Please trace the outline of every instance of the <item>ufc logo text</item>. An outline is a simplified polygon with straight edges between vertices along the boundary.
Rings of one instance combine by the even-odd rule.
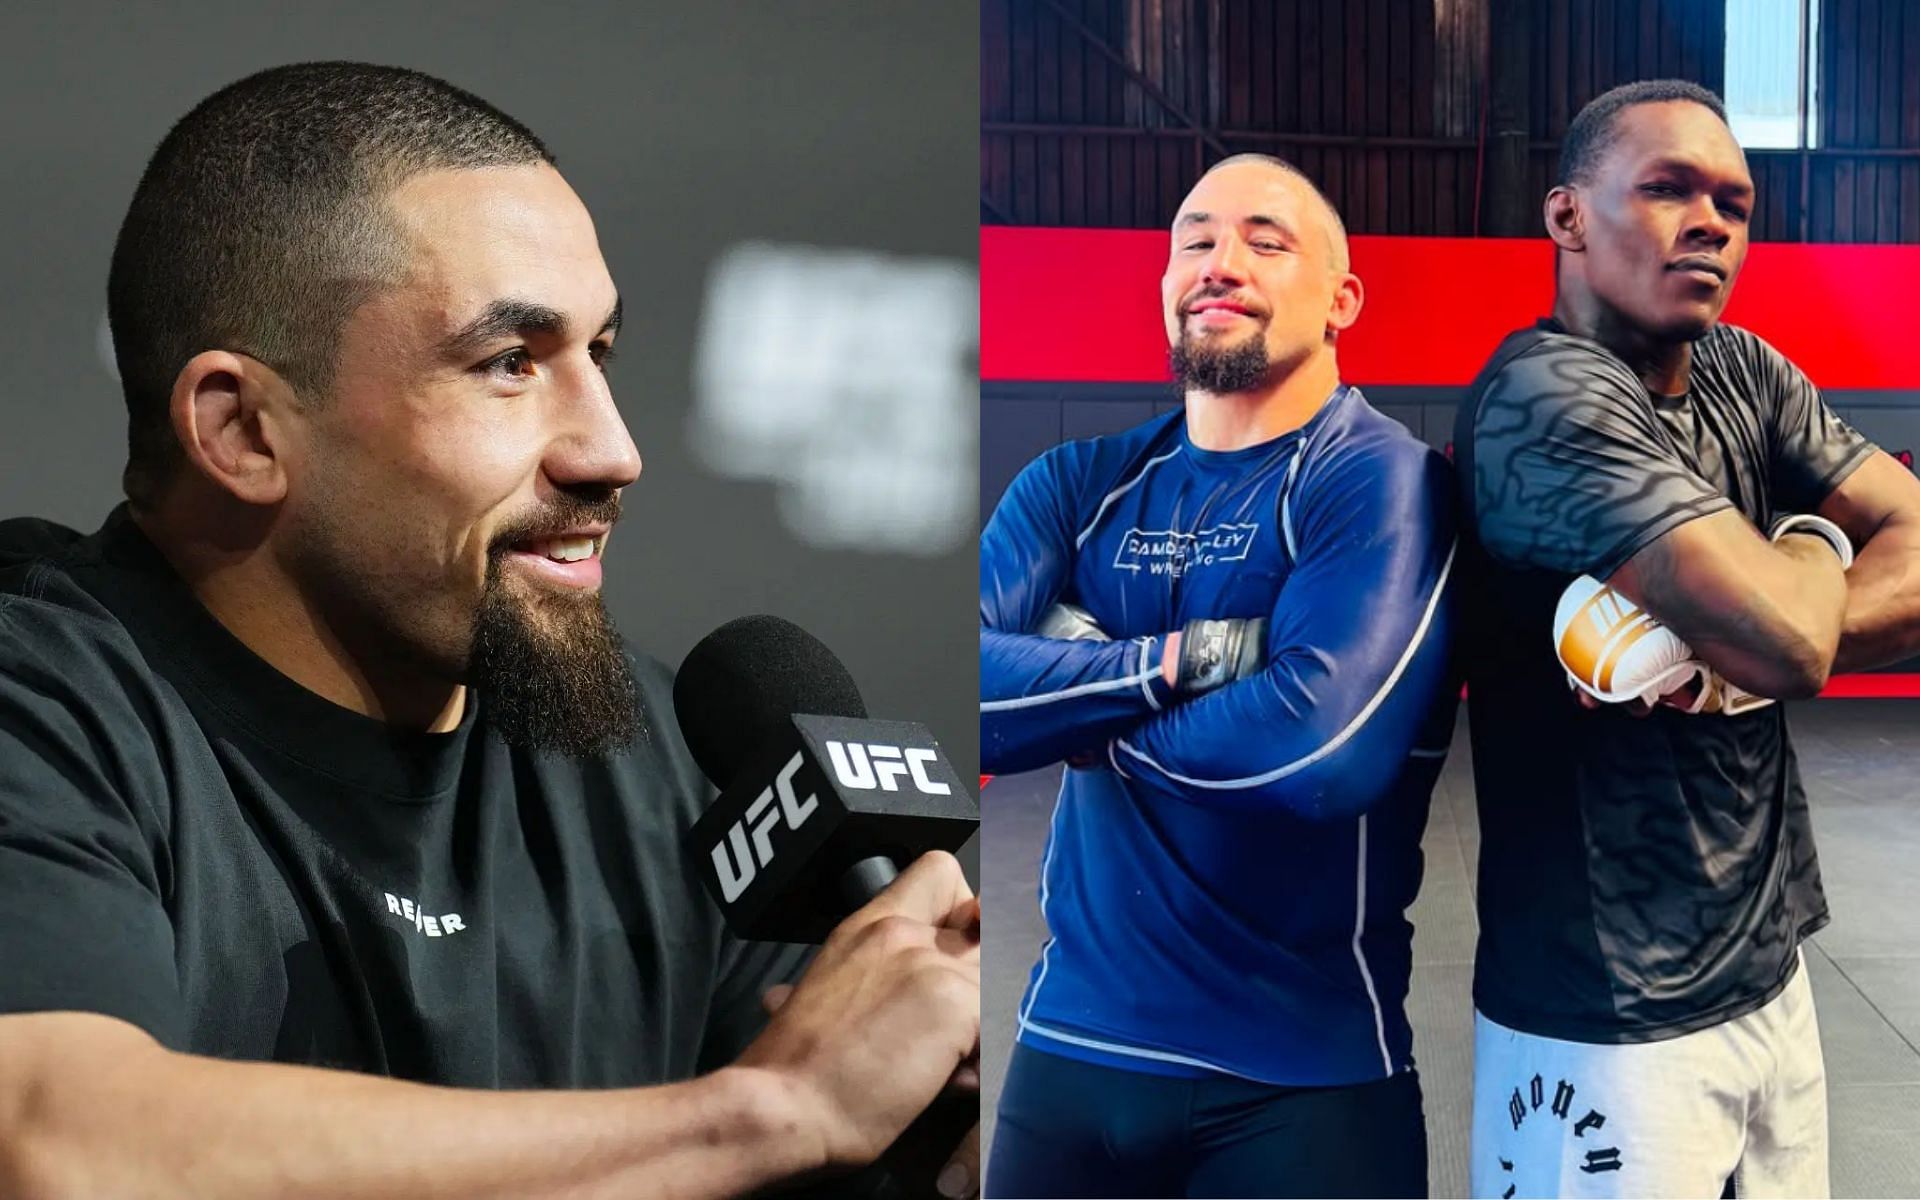
[[[803,754],[795,753],[780,770],[774,782],[761,792],[749,806],[743,817],[729,828],[726,839],[712,847],[710,852],[725,901],[730,904],[743,895],[760,869],[768,865],[774,857],[773,830],[783,819],[788,830],[797,830],[818,807],[817,797],[811,794],[803,799],[796,795],[792,780],[803,763]]]
[[[910,776],[916,789],[927,795],[949,795],[951,787],[933,779],[927,772],[927,766],[937,760],[937,751],[920,748],[904,748],[881,744],[844,743],[827,740],[826,745],[836,776],[842,784],[855,789],[870,790],[876,787],[889,792],[898,791],[900,777]]]

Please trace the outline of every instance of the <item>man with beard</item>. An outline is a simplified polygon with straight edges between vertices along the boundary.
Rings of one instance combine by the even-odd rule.
[[[1300,172],[1276,158],[1237,155],[1216,165],[1188,195],[1175,221],[1161,299],[1185,409],[1116,436],[1066,444],[1043,455],[1011,484],[981,538],[982,733],[988,770],[1017,771],[1068,762],[1041,873],[1041,905],[1051,933],[1024,997],[989,1170],[990,1192],[1021,1196],[1425,1195],[1426,1152],[1419,1088],[1404,1009],[1412,932],[1403,915],[1419,886],[1421,829],[1450,736],[1457,689],[1448,687],[1448,577],[1453,555],[1453,482],[1445,461],[1339,381],[1334,346],[1363,303],[1338,216]]]
[[[1920,482],[1832,414],[1805,375],[1755,335],[1718,322],[1746,251],[1755,187],[1717,96],[1688,82],[1626,84],[1593,100],[1570,125],[1543,215],[1558,252],[1554,316],[1505,340],[1460,408],[1456,438],[1468,524],[1462,556],[1471,583],[1468,694],[1481,831],[1472,1184],[1474,1195],[1811,1196],[1827,1194],[1827,1125],[1821,1047],[1800,943],[1828,921],[1803,791],[1778,698],[1814,696],[1834,669],[1861,669],[1920,651]]]
[[[413,71],[334,63],[276,68],[222,89],[171,129],[142,177],[113,253],[109,314],[130,417],[129,501],[90,537],[29,520],[0,525],[0,964],[0,1191],[10,1196],[737,1195],[779,1180],[870,1161],[958,1074],[977,1042],[977,910],[951,857],[928,855],[840,929],[803,974],[800,949],[735,941],[683,859],[679,841],[708,792],[670,720],[664,670],[630,663],[598,597],[601,553],[640,463],[604,376],[621,312],[587,212],[531,132],[476,97]]]

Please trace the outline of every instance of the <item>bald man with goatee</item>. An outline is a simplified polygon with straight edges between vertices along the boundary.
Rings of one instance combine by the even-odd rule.
[[[1186,407],[1117,435],[1059,445],[1028,466],[1008,489],[981,538],[982,714],[985,768],[1005,773],[1067,763],[1041,875],[1041,905],[1050,931],[1023,1001],[988,1174],[991,1194],[1032,1196],[1425,1195],[1422,1105],[1405,1012],[1412,930],[1403,916],[1420,882],[1419,841],[1451,731],[1456,693],[1447,668],[1455,501],[1448,464],[1340,380],[1335,347],[1364,300],[1337,213],[1301,173],[1280,159],[1241,155],[1220,162],[1193,187],[1173,223],[1161,297],[1173,367]]]

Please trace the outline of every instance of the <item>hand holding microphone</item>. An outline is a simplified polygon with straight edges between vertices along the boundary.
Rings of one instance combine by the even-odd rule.
[[[722,793],[688,834],[688,851],[736,934],[757,939],[824,942],[821,951],[735,1066],[773,1074],[803,1121],[797,1136],[817,1138],[825,1166],[855,1168],[887,1152],[888,1165],[918,1156],[914,1170],[837,1186],[885,1196],[932,1194],[932,1175],[964,1196],[978,1189],[979,909],[952,854],[978,827],[977,804],[923,726],[867,719],[858,689],[831,651],[793,624],[766,616],[731,621],[694,647],[674,682],[674,710],[695,760]]]
[[[829,1165],[855,1167],[877,1159],[978,1053],[980,976],[978,907],[953,856],[934,851],[917,860],[893,885],[835,929],[808,970],[736,1065],[771,1070],[788,1079],[812,1114]]]

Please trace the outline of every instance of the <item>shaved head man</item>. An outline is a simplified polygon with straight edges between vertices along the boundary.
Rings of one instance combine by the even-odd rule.
[[[681,842],[710,794],[671,718],[669,673],[618,638],[601,600],[601,562],[642,466],[608,374],[622,306],[587,207],[532,132],[479,97],[417,71],[355,62],[278,66],[221,88],[174,124],[146,166],[113,251],[108,307],[128,412],[127,499],[90,535],[31,520],[0,521],[0,1125],[0,1190],[26,1195],[537,1196],[655,1192],[719,1198],[871,1162],[949,1085],[967,1088],[978,1031],[977,907],[953,858],[922,857],[808,964],[801,947],[736,940],[703,890]],[[962,1147],[953,1175],[970,1191],[978,1153]]]
[[[1402,914],[1419,887],[1419,837],[1449,736],[1457,690],[1448,683],[1453,482],[1446,462],[1340,381],[1336,343],[1363,308],[1340,220],[1309,180],[1279,159],[1238,155],[1199,179],[1172,221],[1161,294],[1170,359],[1185,409],[1115,435],[1060,445],[1027,467],[1006,492],[981,538],[982,727],[987,770],[1018,771],[1066,763],[1042,874],[1042,910],[1051,932],[1024,996],[989,1169],[991,1191],[1011,1196],[1423,1195],[1426,1187],[1422,1106],[1405,1013],[1411,934]]]
[[[1470,583],[1468,697],[1481,827],[1472,1185],[1475,1196],[1824,1196],[1829,1188],[1824,1067],[1802,942],[1829,921],[1812,826],[1781,700],[1817,695],[1834,669],[1890,662],[1920,651],[1920,482],[1832,412],[1811,380],[1762,338],[1719,320],[1746,259],[1756,185],[1718,97],[1693,82],[1656,79],[1599,95],[1571,123],[1541,216],[1557,258],[1553,314],[1505,338],[1459,408],[1455,436],[1467,530],[1461,557]]]
[[[1213,166],[1188,195],[1172,225],[1175,242],[1190,249],[1174,256],[1162,281],[1162,304],[1175,380],[1189,387],[1217,395],[1247,391],[1276,376],[1283,377],[1324,349],[1358,316],[1364,295],[1359,281],[1351,272],[1344,223],[1316,187],[1292,165],[1267,155],[1232,156]],[[1192,269],[1198,247],[1215,245],[1221,228],[1237,224],[1247,253],[1238,302],[1230,300],[1218,279],[1201,281]]]

